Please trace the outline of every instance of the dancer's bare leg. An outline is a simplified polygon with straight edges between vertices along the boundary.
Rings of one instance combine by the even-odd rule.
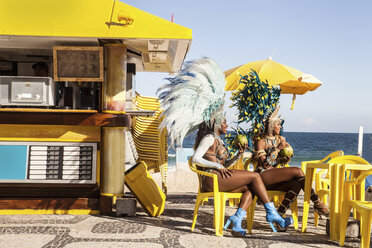
[[[270,187],[270,185],[274,184],[291,180],[297,178],[304,177],[304,174],[301,168],[295,167],[286,167],[284,168],[275,168],[263,171],[264,172],[260,173],[263,183],[265,184],[266,188]]]
[[[303,191],[305,184],[305,177],[303,172],[300,168],[296,167],[287,167],[283,168],[277,168],[266,170],[260,174],[264,183],[267,188],[272,188],[275,184],[288,181],[297,180]],[[320,201],[319,196],[315,193],[314,189],[311,189],[311,193],[310,198],[313,203],[314,201],[314,209],[320,214],[327,216],[329,215],[329,208],[325,204]],[[298,192],[293,192],[292,194],[293,196],[288,198],[294,198],[294,194]]]
[[[252,202],[253,200],[254,194],[252,194],[252,189],[249,187],[245,185],[246,186],[242,186],[242,187],[232,191],[230,192],[235,193],[242,193],[242,195],[240,199],[239,207],[245,210],[247,210],[249,206]]]
[[[212,173],[216,174],[218,177],[219,188],[221,192],[222,191],[231,192],[240,188],[246,186],[250,185],[252,189],[253,193],[257,195],[263,203],[269,203],[270,201],[269,197],[266,190],[265,186],[259,174],[255,172],[246,171],[242,170],[232,170],[230,177],[226,178],[221,176],[221,174],[217,171],[212,171]],[[205,178],[205,189],[210,192],[213,188],[213,181],[209,178]]]

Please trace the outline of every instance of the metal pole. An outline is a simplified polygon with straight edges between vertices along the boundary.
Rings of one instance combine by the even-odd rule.
[[[359,129],[358,147],[358,151],[357,155],[360,156],[362,156],[363,144],[363,126],[360,126]]]

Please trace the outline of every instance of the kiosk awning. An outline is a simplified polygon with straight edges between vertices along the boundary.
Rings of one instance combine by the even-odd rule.
[[[0,54],[8,54],[8,59],[20,53],[20,48],[23,54],[36,55],[50,54],[53,45],[97,45],[105,42],[126,44],[129,50],[129,56],[137,65],[138,71],[150,71],[173,72],[180,68],[191,43],[192,37],[192,30],[143,11],[122,2],[113,0],[10,0],[0,2],[0,50]]]

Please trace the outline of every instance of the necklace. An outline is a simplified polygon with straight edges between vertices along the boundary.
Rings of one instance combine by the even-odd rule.
[[[265,138],[266,140],[267,138],[267,143],[270,145],[271,142],[271,146],[275,146],[277,139],[276,141],[276,136],[270,136],[266,135]]]
[[[219,144],[224,144],[222,140],[219,135],[218,136],[215,132],[214,134],[215,138],[221,143]]]
[[[265,138],[269,140],[275,140],[275,136],[270,136],[266,135]]]

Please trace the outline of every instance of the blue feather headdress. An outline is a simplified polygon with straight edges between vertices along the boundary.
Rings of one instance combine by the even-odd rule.
[[[160,126],[160,129],[167,128],[170,141],[170,146],[174,148],[174,144],[181,147],[185,137],[197,129],[199,124],[204,122],[210,125],[220,124],[225,116],[223,114],[225,78],[224,73],[215,61],[209,58],[203,58],[191,61],[185,63],[181,71],[173,78],[166,78],[169,82],[158,89],[158,95],[161,106],[164,111],[162,115],[164,118]],[[214,120],[212,123],[210,120]]]
[[[257,73],[253,70],[248,74],[250,75],[241,76],[239,83],[244,84],[244,88],[233,93],[231,98],[233,102],[232,107],[237,107],[239,114],[238,116],[237,127],[234,132],[226,137],[225,139],[228,144],[228,148],[231,154],[236,152],[236,148],[232,146],[233,141],[236,135],[242,134],[247,136],[249,149],[253,152],[253,144],[252,140],[262,135],[265,131],[265,121],[273,115],[273,112],[277,114],[281,88],[270,86],[267,81],[261,81]],[[245,130],[238,125],[242,123],[249,123],[251,127],[247,130]]]

